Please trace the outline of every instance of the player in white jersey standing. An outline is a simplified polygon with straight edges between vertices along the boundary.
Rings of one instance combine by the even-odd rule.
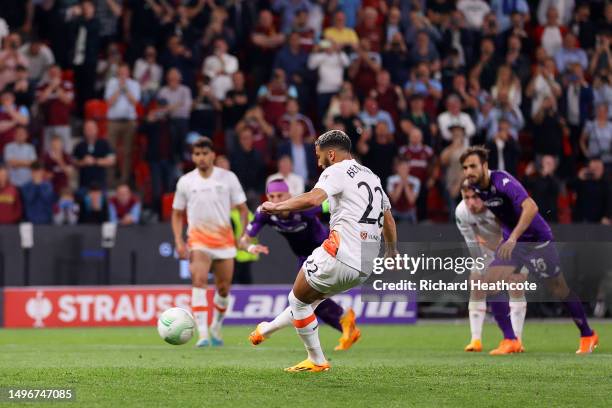
[[[230,217],[231,208],[236,207],[240,213],[242,225],[247,225],[248,209],[246,205],[246,197],[236,175],[230,171],[214,166],[215,155],[212,142],[209,138],[204,137],[197,140],[192,146],[192,159],[195,165],[195,169],[181,177],[178,181],[173,204],[172,227],[176,248],[180,258],[189,259],[192,281],[192,311],[196,321],[199,333],[199,338],[196,347],[222,346],[221,327],[229,301],[229,294],[233,273],[236,248]],[[208,316],[209,309],[206,294],[208,274],[211,269],[214,273],[216,289],[213,300],[213,314],[209,337]],[[187,242],[182,238],[186,214],[188,223]]]
[[[323,299],[362,284],[370,275],[373,258],[377,256],[381,241],[381,230],[385,240],[387,256],[394,256],[396,252],[396,227],[391,213],[389,200],[381,186],[380,179],[367,168],[356,162],[351,155],[351,141],[345,133],[339,130],[331,130],[320,136],[315,143],[315,151],[319,164],[324,170],[317,183],[311,191],[278,203],[266,202],[262,204],[262,211],[272,214],[288,211],[300,211],[319,206],[324,200],[329,199],[331,216],[329,238],[309,256],[298,273],[292,290],[288,297],[289,306],[282,314],[292,321],[307,350],[308,358],[295,366],[285,369],[291,372],[308,371],[315,372],[326,371],[331,368],[320,346],[317,320],[313,311]],[[364,243],[367,249],[362,251]]]
[[[483,202],[475,192],[468,184],[464,183],[461,188],[462,199],[455,211],[456,224],[466,243],[472,258],[483,257],[485,261],[485,268],[471,270],[470,279],[478,282],[483,276],[495,256],[495,251],[501,240],[501,228],[494,214],[486,208]],[[468,308],[471,333],[471,342],[463,349],[467,352],[482,352],[482,330],[486,312],[486,291],[470,291],[470,298]],[[521,340],[527,307],[524,291],[510,291],[510,300],[509,304],[512,327],[518,339]],[[525,281],[525,273],[513,276],[512,280],[516,282]]]

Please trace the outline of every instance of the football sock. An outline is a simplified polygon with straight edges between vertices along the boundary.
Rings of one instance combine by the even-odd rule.
[[[593,335],[593,332],[588,323],[586,315],[584,309],[580,300],[575,293],[570,291],[568,295],[563,301],[564,306],[566,307],[570,315],[579,329],[582,337],[589,336]]]
[[[491,297],[487,301],[491,307],[491,311],[499,327],[503,334],[505,339],[516,339],[516,337],[512,327],[509,304],[507,297],[507,293],[500,293]]]
[[[192,299],[191,297],[192,312],[196,322],[200,339],[201,338],[208,338],[208,309],[206,291],[204,288],[192,287]]]
[[[470,327],[472,340],[481,340],[482,336],[483,323],[485,319],[486,313],[486,300],[476,300],[474,301],[470,301],[468,305]]]
[[[229,296],[222,297],[216,290],[215,292],[213,302],[214,306],[212,323],[211,326],[211,330],[216,337],[219,337],[220,333],[221,326],[229,303]]]
[[[318,323],[312,305],[304,303],[295,297],[292,290],[288,297],[293,319],[294,326],[297,332],[304,344],[310,360],[315,364],[320,365],[327,362],[321,348],[318,333]]]
[[[522,339],[523,328],[527,309],[527,303],[525,297],[521,296],[522,297],[510,297],[509,307],[510,309],[510,317],[512,325],[513,330],[517,338]]]
[[[285,309],[270,322],[263,322],[260,327],[261,334],[265,336],[269,336],[275,332],[290,325],[293,323],[293,319],[290,306]],[[311,305],[314,310],[315,308],[315,315],[319,304],[324,301],[317,300]]]
[[[315,315],[324,322],[342,333],[342,326],[340,322],[340,319],[344,313],[343,308],[334,301],[330,299],[324,299],[315,310]]]

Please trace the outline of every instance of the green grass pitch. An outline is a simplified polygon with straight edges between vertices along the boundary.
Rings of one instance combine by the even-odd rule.
[[[323,347],[332,365],[332,370],[325,373],[285,373],[281,369],[305,358],[303,347],[292,329],[287,329],[256,348],[248,343],[247,336],[252,327],[226,327],[225,332],[226,347],[213,349],[195,349],[192,342],[183,346],[166,345],[158,336],[155,328],[0,330],[0,387],[70,387],[76,390],[77,402],[17,404],[41,406],[125,407],[129,406],[218,407],[459,407],[612,407],[612,350],[608,343],[612,338],[612,323],[594,323],[602,344],[592,356],[575,356],[579,334],[570,320],[559,322],[527,322],[524,341],[527,352],[520,355],[492,357],[486,353],[470,354],[461,351],[469,336],[468,322],[446,323],[422,323],[412,326],[364,326],[362,339],[350,351],[333,352],[338,334],[327,326],[320,330]],[[486,324],[483,342],[487,351],[494,347],[501,337],[494,325]],[[0,405],[16,406],[13,402]]]

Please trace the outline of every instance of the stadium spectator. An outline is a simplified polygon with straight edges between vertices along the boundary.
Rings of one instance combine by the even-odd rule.
[[[290,124],[296,122],[303,127],[303,138],[309,140],[314,140],[316,134],[311,120],[305,115],[300,112],[300,107],[298,101],[291,97],[287,102],[285,112],[279,120],[277,126],[280,135],[284,140],[290,137]]]
[[[28,107],[32,105],[34,100],[34,95],[35,93],[31,83],[28,77],[28,70],[24,65],[20,65],[16,67],[15,77],[15,81],[6,87],[15,95],[15,103],[19,106],[24,106]]]
[[[416,203],[417,209],[417,220],[423,220],[427,219],[427,199],[429,190],[434,184],[435,180],[432,176],[435,158],[433,149],[429,146],[423,143],[423,134],[420,128],[415,126],[410,129],[408,133],[408,144],[399,148],[399,157],[408,161],[410,168],[410,174],[420,180],[420,192]]]
[[[510,126],[510,134],[514,139],[518,139],[518,132],[524,127],[525,123],[522,112],[518,106],[512,104],[509,93],[503,89],[498,95],[496,99],[496,104],[491,111],[491,115],[493,119],[488,129],[487,136],[488,140],[494,138],[497,132],[499,123],[503,118]]]
[[[388,44],[392,42],[394,38],[397,38],[396,35],[399,34],[401,39],[403,37],[404,27],[403,28],[401,9],[393,5],[389,10],[385,27],[385,35],[383,39],[383,44]]]
[[[518,143],[511,135],[509,122],[504,119],[500,119],[496,133],[493,139],[488,142],[486,146],[489,150],[489,168],[499,170],[503,170],[517,177],[517,168],[519,159],[520,151]]]
[[[546,21],[540,24],[535,31],[535,36],[537,40],[545,50],[548,56],[554,57],[557,52],[562,48],[563,42],[563,37],[567,30],[561,23],[559,19],[559,13],[556,7],[550,6],[546,12]]]
[[[306,101],[304,94],[309,91],[306,82],[307,78],[307,69],[308,53],[302,49],[300,41],[301,38],[299,32],[292,32],[288,37],[286,45],[277,52],[273,66],[274,70],[280,69],[285,72],[288,84],[295,86],[302,101]]]
[[[160,87],[162,79],[162,68],[157,62],[157,52],[154,46],[148,45],[145,49],[142,57],[136,60],[133,71],[133,78],[137,81],[140,86],[141,92],[141,99],[144,105],[147,105],[155,96]]]
[[[396,172],[392,176],[388,177],[386,187],[394,217],[399,221],[407,222],[413,224],[417,222],[416,203],[419,195],[421,183],[417,177],[410,175],[410,163],[406,160],[400,159],[396,166]]]
[[[15,32],[9,34],[4,41],[4,46],[2,51],[0,51],[0,91],[8,85],[13,83],[16,78],[16,71],[18,66],[28,66],[28,61],[19,51],[21,44],[21,38],[19,34]]]
[[[445,188],[443,192],[447,202],[448,208],[450,208],[449,215],[449,221],[454,221],[454,209],[461,198],[460,190],[463,179],[463,170],[459,159],[461,155],[467,148],[467,140],[465,128],[460,124],[453,124],[448,129],[451,134],[451,144],[444,148],[440,155],[440,163],[444,170],[444,182]]]
[[[478,60],[474,65],[470,72],[470,76],[474,76],[478,78],[481,88],[488,90],[494,85],[496,79],[497,71],[499,64],[496,54],[496,47],[494,41],[490,38],[486,38],[486,37],[481,40],[480,47],[480,56]]]
[[[532,120],[537,115],[544,100],[548,97],[552,97],[556,99],[560,97],[562,93],[561,85],[555,80],[555,63],[553,58],[547,57],[543,64],[537,64],[534,68],[532,79],[526,87],[526,96],[531,99],[531,114]]]
[[[34,224],[52,224],[52,215],[53,205],[55,201],[55,195],[51,183],[45,180],[45,170],[39,162],[33,162],[31,165],[31,180],[21,187],[25,219]]]
[[[34,84],[36,84],[43,79],[44,76],[48,69],[55,64],[55,60],[52,50],[39,38],[35,37],[29,42],[20,47],[19,51],[27,61],[28,73],[29,80]]]
[[[222,113],[222,125],[225,135],[225,146],[228,151],[232,150],[236,136],[235,132],[235,128],[238,122],[244,117],[249,105],[249,101],[246,87],[244,74],[238,71],[232,75],[233,85],[233,89],[228,92],[223,102]]]
[[[77,106],[77,110],[82,113],[86,102],[94,97],[94,90],[96,79],[96,74],[98,54],[100,47],[99,37],[100,35],[100,26],[98,21],[95,16],[96,10],[96,6],[92,0],[85,0],[78,4],[68,9],[67,16],[67,21],[71,23],[70,31],[74,33],[71,37],[73,41],[71,48],[71,63],[74,71]]]
[[[559,16],[559,20],[561,24],[566,25],[569,23],[572,18],[573,13],[575,4],[574,0],[561,1],[557,0],[540,0],[538,5],[537,12],[537,19],[540,24],[543,25],[546,23],[548,10],[552,7],[556,9]]]
[[[355,30],[358,37],[359,37],[360,41],[367,40],[371,51],[377,53],[381,52],[383,41],[383,26],[378,23],[378,11],[372,7],[365,7],[362,11],[362,21],[357,26]]]
[[[463,130],[467,138],[466,143],[475,133],[475,127],[474,123],[469,115],[461,111],[461,101],[459,97],[453,94],[448,97],[446,103],[447,110],[439,115],[437,119],[438,127],[442,138],[447,142],[451,142],[453,135],[451,129],[455,126],[460,126]]]
[[[20,193],[18,189],[10,182],[8,170],[4,165],[0,164],[0,224],[13,224],[19,222],[22,217],[22,206]]]
[[[511,15],[511,27],[501,33],[501,44],[508,47],[507,53],[511,47],[509,43],[510,39],[514,37],[518,42],[519,48],[523,56],[529,55],[534,49],[533,38],[529,35],[526,17],[526,15],[516,12]],[[511,62],[507,61],[505,62],[509,63]]]
[[[197,93],[193,102],[190,118],[190,129],[200,135],[213,136],[216,129],[217,119],[216,121],[217,114],[222,108],[221,102],[217,100],[213,89],[208,82],[207,78],[196,79],[196,89]]]
[[[110,80],[117,77],[120,66],[125,63],[119,47],[119,43],[115,42],[108,44],[105,54],[99,57],[96,68],[96,80],[94,89],[96,97],[105,98],[105,88]]]
[[[444,54],[450,57],[453,53],[456,53],[456,66],[462,71],[466,65],[473,60],[473,55],[476,42],[476,37],[473,31],[466,27],[466,18],[461,11],[455,10],[450,17],[449,26],[443,31],[441,44],[439,50]],[[437,59],[442,59],[439,55]]]
[[[585,70],[588,68],[589,62],[586,52],[582,49],[578,47],[577,38],[571,31],[565,33],[563,40],[563,46],[556,52],[554,56],[558,72],[562,74],[573,64],[578,64]]]
[[[360,118],[356,109],[358,107],[351,98],[345,97],[340,100],[339,107],[339,114],[334,116],[328,127],[332,127],[335,124],[340,124],[351,140],[353,151],[364,133],[368,131]]]
[[[332,25],[324,30],[323,37],[337,45],[341,48],[348,47],[356,47],[359,42],[359,38],[354,29],[346,26],[346,16],[343,11],[338,11],[334,14]]]
[[[266,181],[266,185],[272,180],[279,179],[283,179],[287,184],[289,188],[289,192],[293,195],[297,195],[302,194],[305,190],[305,179],[293,171],[293,161],[289,155],[284,155],[279,158],[277,163],[278,167],[278,171],[275,173],[267,177]]]
[[[251,34],[251,41],[253,45],[249,53],[252,63],[252,72],[255,88],[256,89],[264,83],[269,77],[272,67],[276,51],[281,47],[285,40],[284,34],[278,31],[274,24],[274,19],[272,13],[268,10],[263,9],[259,13],[258,23]]]
[[[612,53],[610,45],[611,41],[611,35],[609,32],[598,35],[595,50],[591,58],[589,65],[589,71],[591,75],[600,75],[605,78],[609,72],[609,68],[612,63]],[[609,87],[610,86],[609,81],[606,81]],[[612,10],[612,5],[609,9]]]
[[[340,90],[343,82],[344,68],[350,64],[350,60],[346,54],[340,50],[338,45],[327,40],[322,40],[309,56],[308,63],[308,68],[312,70],[316,70],[318,74],[318,81],[316,86],[317,98],[317,110],[319,123],[322,123],[326,111],[332,96]]]
[[[609,224],[612,217],[611,188],[612,188],[610,180],[605,175],[604,165],[600,158],[593,158],[589,160],[588,166],[583,167],[578,173],[577,177],[568,183],[569,187],[576,192],[576,202],[573,210],[573,214],[572,218],[574,222],[601,223]]]
[[[273,72],[271,80],[266,84],[261,86],[257,92],[257,96],[258,102],[264,113],[264,117],[267,122],[276,125],[285,112],[286,104],[290,97],[296,99],[298,95],[296,87],[288,84],[285,72],[277,67]]]
[[[14,141],[5,146],[3,155],[4,161],[8,168],[11,183],[17,187],[21,187],[30,181],[32,176],[31,165],[37,160],[37,155],[34,146],[27,142],[28,138],[28,133],[26,127],[20,126],[15,129]]]
[[[435,71],[440,62],[439,59],[440,59],[438,51],[435,45],[430,40],[428,33],[424,31],[417,32],[417,34],[414,46],[410,55],[411,64],[416,65],[422,63],[430,64],[431,69]]]
[[[549,155],[559,160],[562,154],[562,147],[564,128],[556,105],[556,101],[553,96],[549,95],[544,98],[538,111],[533,118],[534,127],[532,132],[534,143],[534,151],[537,162],[542,155]]]
[[[137,113],[136,109],[141,97],[141,91],[139,83],[130,77],[130,70],[128,64],[122,63],[119,67],[117,77],[109,80],[105,88],[105,96],[108,106],[107,119],[108,117],[108,139],[112,150],[116,151],[121,146],[122,156],[120,174],[119,180],[124,183],[127,182],[132,170],[132,154],[137,124]]]
[[[167,84],[158,92],[158,98],[165,100],[166,103],[162,110],[169,116],[169,125],[172,147],[172,156],[174,161],[181,161],[183,156],[185,139],[189,128],[189,121],[192,103],[192,94],[190,88],[182,84],[182,79],[181,72],[176,68],[172,68],[167,71],[166,78]]]
[[[68,187],[70,179],[74,171],[71,157],[67,154],[63,145],[63,139],[57,135],[53,135],[51,138],[49,150],[44,153],[42,159],[42,164],[47,173],[55,193],[58,194],[66,188]]]
[[[208,25],[203,32],[201,38],[196,46],[196,58],[200,61],[209,50],[216,39],[221,38],[226,42],[229,50],[234,50],[236,43],[236,38],[235,29],[227,24],[228,13],[223,7],[214,7],[211,14],[210,21]]]
[[[387,121],[379,121],[374,124],[372,136],[367,139],[363,138],[356,149],[363,158],[363,163],[375,173],[382,180],[386,180],[392,173],[394,160],[397,156],[398,150],[394,140],[394,135],[389,129]]]
[[[377,103],[382,110],[389,112],[394,122],[398,120],[400,112],[404,112],[406,109],[406,102],[401,86],[392,84],[389,72],[381,69],[376,76],[376,85],[374,89]]]
[[[256,105],[256,106],[247,110],[243,118],[238,123],[235,130],[239,136],[243,128],[248,128],[251,132],[253,139],[253,143],[254,149],[260,153],[262,159],[265,160],[270,159],[269,150],[271,146],[269,141],[274,134],[274,127],[265,120],[264,113],[260,106]]]
[[[493,99],[500,100],[500,95],[505,94],[507,95],[508,101],[513,108],[518,109],[522,101],[522,97],[521,84],[518,77],[514,73],[511,66],[504,64],[498,70],[497,79],[495,84],[491,89],[491,95]]]
[[[301,9],[297,11],[293,20],[293,24],[290,33],[297,33],[299,37],[299,42],[302,50],[307,53],[310,53],[315,44],[315,40],[318,36],[308,19],[316,14],[312,12],[317,9],[317,5],[314,5],[309,12],[305,9]]]
[[[410,129],[413,125],[421,130],[423,137],[423,143],[429,146],[433,146],[433,138],[437,131],[437,125],[431,119],[429,115],[425,110],[425,102],[422,95],[416,94],[410,98],[409,105],[407,112],[402,115],[400,122],[400,130],[406,135],[410,134]],[[409,126],[404,130],[405,122]]]
[[[75,165],[79,170],[79,184],[81,191],[95,186],[99,189],[106,188],[107,184],[107,169],[115,165],[115,155],[110,145],[107,140],[98,138],[98,127],[95,121],[91,120],[86,120],[83,126],[83,131],[84,139],[75,146],[73,156]]]
[[[135,225],[140,222],[141,208],[141,204],[140,200],[131,190],[128,184],[120,184],[117,188],[114,196],[110,198],[108,203],[109,215],[109,221],[124,226],[131,225]]]
[[[591,114],[594,100],[593,91],[590,85],[584,77],[584,72],[582,68],[579,64],[573,64],[570,69],[570,73],[567,78],[559,104],[559,109],[561,114],[565,119],[570,129],[573,150],[578,151],[578,144],[581,132],[585,122],[587,121]]]
[[[247,196],[249,204],[249,208],[254,208],[258,205],[260,196],[264,192],[265,168],[265,163],[264,158],[260,152],[253,147],[255,142],[253,132],[248,126],[243,126],[238,132],[238,144],[230,154],[230,158],[231,168],[238,178]]]
[[[38,86],[36,98],[44,118],[43,137],[43,148],[46,152],[50,147],[51,138],[56,135],[62,138],[64,148],[69,151],[72,142],[71,138],[70,115],[72,108],[72,103],[74,96],[73,87],[71,82],[63,80],[61,70],[58,65],[53,65],[48,70],[45,78]]]
[[[53,225],[76,225],[79,219],[80,207],[74,196],[74,194],[70,188],[66,188],[61,191],[58,201],[53,208]]]
[[[480,30],[483,24],[484,18],[491,10],[490,6],[486,1],[482,0],[459,0],[457,3],[457,9],[464,15],[468,28],[472,30]]]
[[[373,52],[370,47],[370,43],[368,39],[361,39],[359,44],[355,51],[350,57],[351,63],[348,68],[348,78],[353,84],[359,96],[362,97],[369,94],[369,91],[375,87],[376,83],[376,75],[381,69],[381,55],[377,52]]]
[[[214,42],[212,54],[204,60],[202,71],[205,76],[209,79],[213,94],[217,100],[224,100],[227,92],[232,89],[233,83],[231,75],[238,71],[239,67],[238,59],[234,56],[228,53],[228,46],[226,42],[223,38],[217,38]]]
[[[500,27],[502,31],[508,29],[511,24],[511,15],[516,12],[520,13],[524,15],[528,15],[530,11],[529,6],[526,0],[516,0],[512,1],[502,0],[491,0],[491,10],[495,15],[499,23]]]
[[[190,87],[194,85],[194,70],[195,62],[192,53],[182,41],[180,37],[176,35],[173,35],[168,38],[166,49],[160,56],[160,63],[166,73],[166,87],[162,88],[162,90],[170,85],[170,81],[169,74],[176,71],[176,74],[172,74],[173,77],[177,75],[180,79],[179,81]],[[173,78],[173,82],[175,82],[176,78]]]
[[[391,39],[386,44],[382,56],[382,67],[390,73],[392,82],[400,85],[404,84],[408,81],[410,70],[410,57],[402,33],[398,31],[393,34]]]
[[[612,175],[612,122],[608,116],[608,106],[605,104],[598,104],[596,110],[596,115],[593,121],[587,121],[582,132],[580,143],[583,155],[588,158],[594,158],[599,157],[604,164],[607,173]]]
[[[311,6],[311,0],[273,0],[272,3],[272,9],[276,12],[280,14],[281,18],[281,31],[284,33],[289,33],[293,24],[293,21],[297,13],[302,10],[308,12]]]
[[[105,193],[99,185],[95,182],[90,185],[88,190],[82,197],[79,203],[79,224],[101,224],[107,221],[109,213],[108,208],[108,204]]]
[[[436,102],[442,97],[442,84],[437,80],[431,77],[429,64],[423,62],[418,64],[412,71],[411,78],[404,86],[404,91],[407,97],[417,94],[421,95],[426,98],[429,98]]]
[[[371,128],[375,127],[379,122],[383,121],[387,125],[387,129],[391,132],[391,134],[395,133],[395,127],[391,115],[386,111],[380,109],[377,100],[373,97],[370,96],[365,99],[364,104],[364,108],[359,117],[366,127]]]
[[[14,140],[16,129],[19,127],[27,126],[30,119],[28,109],[23,106],[17,106],[15,103],[15,98],[13,93],[5,89],[0,95],[0,150],[3,151],[6,145]]]
[[[317,160],[314,153],[314,145],[304,142],[304,128],[301,122],[295,121],[291,121],[288,125],[288,140],[278,146],[278,157],[287,156],[291,157],[293,165],[293,172],[301,177],[306,184],[313,185],[318,174],[317,167]]]
[[[596,37],[597,29],[596,25],[592,23],[590,6],[588,2],[578,3],[572,19],[567,25],[569,30],[575,34],[578,38],[578,41],[582,49],[594,49],[596,44]]]
[[[555,223],[558,222],[558,199],[561,188],[561,183],[555,176],[556,165],[557,161],[552,155],[543,155],[540,161],[539,169],[536,173],[536,167],[533,162],[529,163],[525,171],[525,176],[523,183],[538,206],[540,212],[546,221]]]

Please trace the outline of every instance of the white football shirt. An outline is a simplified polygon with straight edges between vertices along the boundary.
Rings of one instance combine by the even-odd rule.
[[[391,208],[389,200],[381,185],[380,179],[368,168],[351,159],[336,163],[324,170],[314,188],[323,189],[327,194],[330,205],[330,230],[338,233],[336,258],[343,263],[362,272],[364,268],[372,263],[374,257],[378,256],[378,250],[380,249],[383,220],[383,212]],[[362,244],[367,244],[367,251],[362,253]]]
[[[202,177],[197,169],[182,176],[178,181],[173,203],[173,209],[187,211],[188,229],[188,244],[190,248],[201,247],[214,249],[235,248],[235,241],[230,219],[230,213],[233,206],[246,202],[246,197],[236,175],[232,172],[215,166],[209,178]]]
[[[473,258],[486,256],[487,263],[491,261],[494,257],[494,251],[489,248],[496,248],[500,242],[501,238],[501,228],[494,215],[489,209],[477,214],[471,213],[462,199],[456,209],[455,214],[456,224],[464,239],[468,246],[470,253]]]

